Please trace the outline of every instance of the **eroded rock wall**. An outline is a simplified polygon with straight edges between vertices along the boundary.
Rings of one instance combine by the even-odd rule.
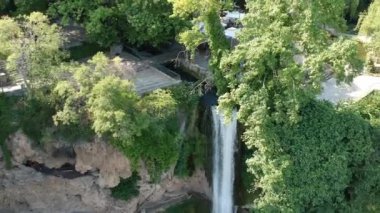
[[[4,162],[0,157],[0,210],[11,210],[15,212],[113,212],[121,212],[134,213],[149,207],[150,208],[157,206],[179,196],[185,195],[190,192],[196,192],[210,197],[211,191],[203,170],[197,170],[192,177],[181,179],[173,176],[173,168],[163,175],[161,183],[152,183],[142,161],[138,172],[142,179],[138,183],[140,195],[127,201],[113,199],[110,188],[119,184],[121,178],[127,178],[131,176],[131,165],[128,159],[116,149],[107,143],[98,139],[92,142],[74,144],[70,144],[58,141],[52,141],[45,144],[43,148],[33,147],[31,140],[19,131],[9,137],[7,143],[12,155],[13,168],[9,170],[4,169]],[[24,165],[28,161],[38,162],[49,168],[59,168],[66,164],[76,165],[74,169],[85,176],[69,179],[59,176],[44,174]]]

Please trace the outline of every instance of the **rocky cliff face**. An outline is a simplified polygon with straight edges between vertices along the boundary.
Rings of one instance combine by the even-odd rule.
[[[38,163],[43,164],[49,168],[59,168],[66,164],[73,164],[78,172],[83,173],[90,172],[97,173],[97,177],[96,181],[99,186],[103,188],[107,188],[114,187],[119,184],[121,178],[127,178],[131,176],[131,168],[129,160],[121,153],[113,147],[106,143],[98,139],[92,142],[75,144],[71,145],[67,143],[59,141],[52,141],[45,144],[42,149],[33,148],[32,143],[20,130],[14,134],[10,136],[7,142],[9,148],[10,148],[15,165],[25,164],[28,161],[38,162]]]
[[[109,190],[101,189],[96,183],[95,177],[90,176],[86,176],[73,179],[68,179],[52,176],[47,176],[40,173],[31,168],[20,165],[10,171],[0,168],[0,204],[1,208],[18,212],[79,212],[126,212],[122,209],[129,209],[128,203],[118,203],[110,195]]]
[[[166,202],[171,199],[192,192],[197,192],[209,197],[211,192],[203,171],[199,170],[191,177],[183,180],[174,177],[170,171],[163,176],[161,182],[156,184],[150,183],[150,179],[142,162],[139,171],[141,179],[138,184],[140,188],[140,195],[127,201],[113,199],[109,188],[118,185],[121,178],[127,178],[131,176],[131,166],[129,160],[120,152],[108,144],[98,139],[92,142],[71,145],[63,142],[56,141],[46,144],[42,149],[33,147],[31,142],[21,131],[9,136],[7,143],[12,155],[13,168],[9,170],[4,169],[4,163],[0,155],[0,211],[4,210],[16,212],[131,212],[131,213]],[[49,174],[50,169],[59,168],[65,165],[73,165],[74,172],[84,174],[67,178],[64,172]],[[25,166],[26,162],[34,162],[45,165],[47,173]]]

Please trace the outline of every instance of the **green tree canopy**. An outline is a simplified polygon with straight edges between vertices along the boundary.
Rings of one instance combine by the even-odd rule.
[[[36,12],[38,11],[43,12],[47,10],[49,1],[47,0],[13,0],[16,7],[16,13],[19,14],[24,14],[26,15],[31,13],[32,12]]]
[[[380,1],[378,0],[374,0],[370,6],[369,7],[367,12],[363,14],[361,22],[359,23],[360,27],[359,33],[366,35],[371,35],[376,32],[379,32],[380,30],[380,25],[379,21],[380,17]]]
[[[372,4],[370,6],[367,12],[361,17],[361,21],[359,23],[359,33],[365,35],[372,37],[371,41],[367,46],[368,51],[369,49],[369,56],[372,57],[380,57],[380,4],[380,0],[374,0]]]
[[[134,137],[141,134],[141,129],[144,128],[144,119],[139,116],[139,111],[138,104],[139,98],[137,95],[131,82],[115,77],[108,76],[96,83],[94,86],[89,95],[90,97],[87,104],[88,111],[93,122],[92,127],[97,134],[102,135],[112,135],[112,140],[121,141],[127,144],[132,144]]]
[[[379,92],[374,92],[358,102],[344,105],[340,107],[346,110],[356,113],[366,120],[371,124],[371,130],[372,142],[374,151],[367,160],[363,162],[360,169],[356,170],[354,176],[353,174],[354,179],[350,185],[352,201],[351,201],[350,205],[354,212],[378,212],[380,208],[380,144],[380,96]]]
[[[52,4],[49,10],[49,14],[53,17],[62,17],[63,23],[68,23],[72,20],[84,24],[87,32],[91,40],[95,41],[101,45],[107,47],[116,42],[125,42],[136,46],[147,45],[157,46],[173,39],[178,31],[184,26],[184,21],[177,18],[170,17],[172,10],[171,4],[164,0],[151,1],[147,0],[122,0],[114,1],[98,0],[94,1],[84,0],[61,0]]]
[[[1,48],[0,53],[1,57],[6,57],[7,61],[7,70],[12,71],[19,74],[29,89],[39,88],[50,85],[54,82],[54,71],[60,63],[63,56],[61,49],[64,40],[60,32],[60,28],[54,24],[50,24],[48,18],[40,12],[34,12],[27,16],[23,16],[16,20],[11,18],[5,17],[0,19],[0,43]]]
[[[373,151],[369,125],[358,116],[348,112],[338,112],[330,104],[314,101],[300,108],[300,115],[303,119],[296,124],[282,123],[272,117],[264,122],[265,127],[261,127],[266,138],[260,137],[254,142],[250,138],[256,137],[256,133],[249,128],[244,137],[254,143],[248,144],[256,148],[253,157],[247,161],[249,171],[253,173],[256,179],[255,188],[262,194],[255,202],[255,209],[259,212],[304,212],[341,210],[348,211],[350,199],[346,194],[354,194],[351,184],[355,179],[356,172],[362,168],[363,162],[367,162]]]

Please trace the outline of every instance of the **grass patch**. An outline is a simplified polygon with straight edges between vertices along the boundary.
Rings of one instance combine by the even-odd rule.
[[[138,188],[137,183],[140,179],[140,178],[137,173],[138,172],[133,172],[132,176],[126,179],[121,180],[119,184],[115,187],[111,189],[111,194],[114,198],[121,199],[126,201],[133,197],[138,196],[139,194],[139,186]]]
[[[92,57],[94,55],[98,52],[102,52],[106,51],[106,48],[104,48],[95,43],[90,43],[84,42],[82,45],[69,48],[70,58],[72,60],[78,61],[79,60]]]

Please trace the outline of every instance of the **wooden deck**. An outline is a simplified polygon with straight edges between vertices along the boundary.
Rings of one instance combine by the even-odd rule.
[[[129,80],[131,80],[134,82],[137,93],[141,95],[161,88],[166,88],[180,83],[181,81],[179,75],[175,73],[160,65],[148,60],[141,60],[134,56],[128,53],[123,52],[120,56],[125,64],[130,70],[129,72],[133,72],[133,78]]]
[[[150,92],[160,88],[164,88],[172,86],[177,84],[181,82],[181,80],[179,79],[174,78],[156,68],[152,66],[149,66],[148,68],[140,70],[141,71],[136,72],[136,75],[133,81],[134,81],[137,93],[142,94]]]

